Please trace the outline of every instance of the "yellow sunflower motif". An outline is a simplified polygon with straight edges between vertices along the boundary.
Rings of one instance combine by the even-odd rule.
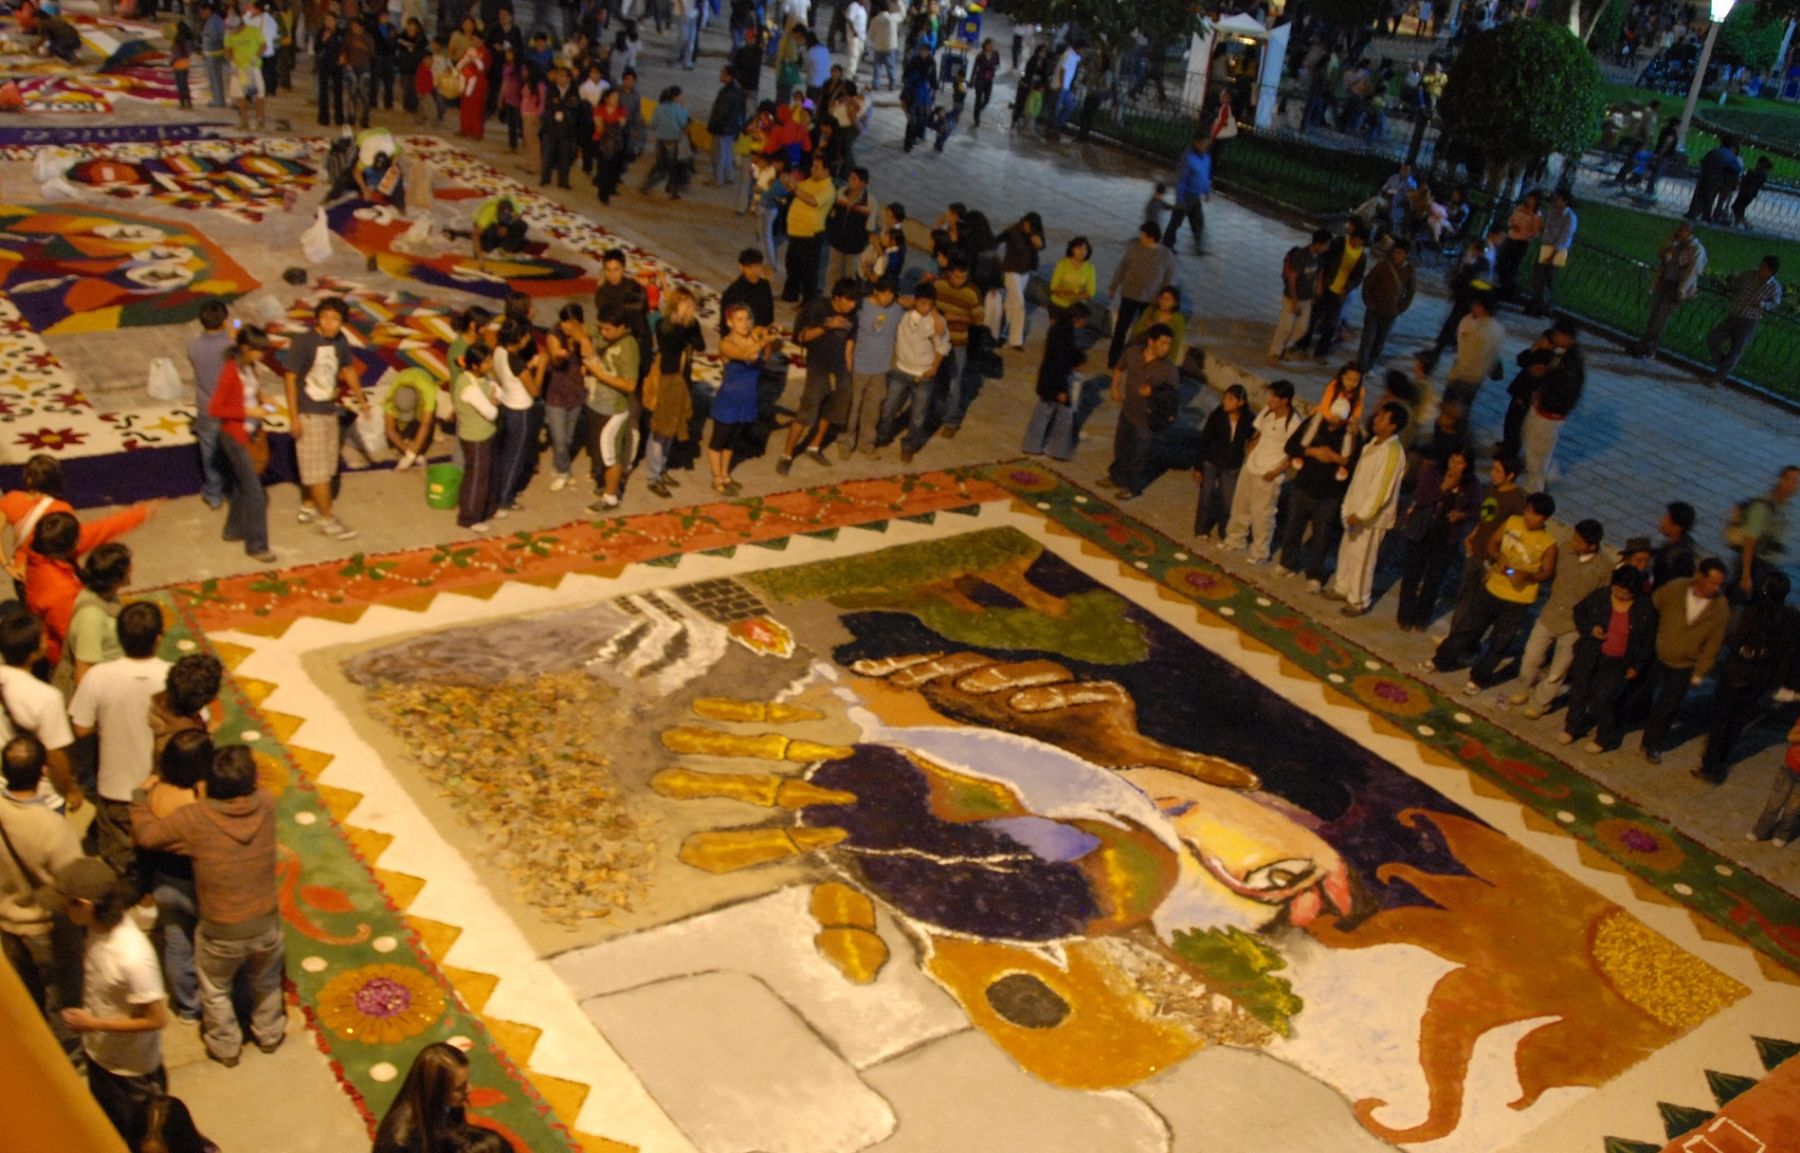
[[[447,1005],[443,990],[424,972],[392,964],[371,964],[338,975],[319,992],[316,1012],[323,1023],[342,1038],[378,1045],[396,1044],[421,1034],[441,1017]]]

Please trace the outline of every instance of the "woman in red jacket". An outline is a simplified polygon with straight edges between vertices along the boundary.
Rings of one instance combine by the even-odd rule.
[[[224,364],[208,412],[221,422],[220,451],[233,475],[223,540],[244,543],[247,554],[261,563],[272,563],[276,558],[268,543],[266,496],[260,478],[260,469],[252,462],[250,444],[261,432],[263,405],[262,382],[258,367],[273,346],[264,330],[254,326],[240,329],[230,356]]]

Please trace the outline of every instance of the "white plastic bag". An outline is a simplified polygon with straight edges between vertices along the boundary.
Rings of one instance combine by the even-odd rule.
[[[171,402],[180,399],[185,391],[182,380],[172,360],[167,357],[156,357],[150,361],[147,376],[147,391],[153,399],[166,402]]]
[[[33,178],[40,184],[63,177],[74,162],[74,155],[65,150],[58,148],[44,148],[37,152],[33,161]]]
[[[426,254],[432,251],[433,235],[433,225],[429,216],[421,215],[414,219],[407,231],[393,241],[392,246],[396,251],[409,254]]]
[[[39,192],[43,198],[55,200],[66,199],[81,199],[83,195],[81,189],[74,185],[62,175],[57,175],[41,183]]]
[[[320,208],[316,211],[315,222],[301,235],[301,245],[302,253],[308,261],[317,264],[330,259],[332,252],[331,233],[325,210]]]
[[[356,435],[367,454],[372,455],[385,443],[385,416],[381,402],[377,396],[372,395],[367,398],[368,404],[366,410],[358,413],[355,422]]]

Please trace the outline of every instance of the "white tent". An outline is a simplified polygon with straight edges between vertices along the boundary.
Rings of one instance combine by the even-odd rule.
[[[1246,14],[1234,14],[1205,24],[1202,32],[1192,37],[1184,96],[1186,102],[1197,107],[1205,102],[1214,50],[1221,36],[1251,39],[1264,43],[1255,102],[1254,124],[1258,128],[1268,128],[1273,124],[1278,98],[1278,90],[1291,28],[1289,21],[1270,29]],[[1241,118],[1246,110],[1236,108],[1236,112]]]

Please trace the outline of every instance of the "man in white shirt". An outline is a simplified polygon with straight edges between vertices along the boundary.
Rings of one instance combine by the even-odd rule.
[[[277,70],[276,61],[280,38],[280,24],[266,0],[258,0],[251,6],[249,18],[255,20],[262,32],[263,39],[261,63],[261,70],[265,96],[271,96],[276,92]]]
[[[165,689],[170,662],[155,656],[163,628],[161,611],[152,604],[140,602],[128,605],[119,613],[118,628],[122,657],[92,666],[70,701],[69,712],[78,734],[99,733],[98,811],[96,823],[98,855],[126,879],[132,878],[135,858],[130,811],[133,792],[150,776],[154,766],[154,739],[149,718],[152,698]]]
[[[63,1022],[82,1037],[90,1088],[99,1106],[127,1142],[133,1140],[134,1119],[144,1104],[166,1092],[167,1078],[162,1059],[161,1032],[167,1020],[166,998],[155,950],[142,930],[126,915],[127,897],[116,873],[100,860],[83,857],[63,867],[55,874],[55,889],[70,923],[87,931],[83,957],[83,1007],[63,1009]]]
[[[1400,484],[1405,472],[1405,454],[1396,435],[1407,426],[1408,411],[1398,402],[1389,402],[1376,411],[1373,421],[1373,438],[1361,451],[1344,498],[1341,515],[1345,531],[1339,549],[1337,569],[1329,594],[1346,602],[1340,611],[1347,616],[1359,616],[1368,612],[1372,599],[1374,573],[1381,540],[1396,521]]]
[[[881,75],[885,71],[889,78],[888,90],[893,91],[898,85],[899,52],[902,42],[901,32],[903,17],[894,0],[887,0],[881,10],[875,14],[870,24],[869,45],[874,54],[870,86],[871,91],[878,87]]]
[[[6,663],[0,670],[0,737],[9,739],[21,731],[35,735],[46,749],[47,764],[39,795],[55,810],[80,811],[86,800],[74,777],[68,751],[74,740],[61,692],[32,675],[29,667],[44,654],[42,624],[18,602],[10,602],[0,610],[0,659]]]
[[[1072,42],[1066,46],[1057,63],[1055,75],[1059,101],[1055,120],[1056,127],[1060,132],[1074,112],[1075,104],[1073,85],[1082,60],[1081,54],[1076,44]]]
[[[895,338],[893,370],[880,425],[889,437],[896,432],[899,415],[910,406],[909,430],[901,448],[902,460],[908,462],[925,441],[927,424],[940,368],[952,349],[947,322],[936,306],[936,286],[928,282],[918,286],[905,314],[901,316]]]
[[[1485,380],[1489,379],[1500,361],[1507,334],[1504,326],[1495,315],[1496,303],[1492,293],[1482,291],[1470,301],[1468,312],[1458,324],[1456,354],[1446,378],[1444,398],[1462,403],[1467,408],[1471,408]]]
[[[846,75],[853,83],[857,77],[866,42],[869,18],[866,0],[852,0],[845,10],[845,21],[848,29]]]
[[[1223,547],[1229,550],[1249,549],[1248,563],[1259,566],[1268,562],[1274,540],[1276,502],[1289,465],[1285,445],[1303,421],[1293,409],[1293,386],[1289,381],[1278,380],[1268,384],[1266,406],[1253,422],[1254,430],[1232,499],[1231,511]]]

